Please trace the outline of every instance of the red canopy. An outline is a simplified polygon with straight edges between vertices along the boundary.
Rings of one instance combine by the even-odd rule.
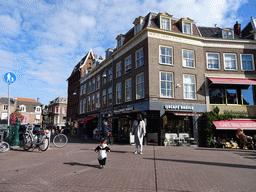
[[[208,77],[208,79],[212,82],[210,83],[217,84],[234,84],[249,85],[256,85],[256,79],[249,79],[233,78],[218,78]]]
[[[88,123],[88,121],[96,117],[88,117],[86,118],[85,118],[81,120],[78,121],[79,124],[84,123]]]
[[[216,129],[222,129],[235,130],[239,128],[241,128],[245,130],[256,130],[256,120],[221,120],[217,121],[213,121],[214,126],[215,124]]]

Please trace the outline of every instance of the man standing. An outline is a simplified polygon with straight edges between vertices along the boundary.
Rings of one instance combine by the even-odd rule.
[[[141,114],[137,114],[137,119],[133,122],[132,131],[132,135],[136,136],[135,137],[135,145],[136,149],[134,153],[134,154],[138,154],[138,148],[140,145],[140,154],[142,154],[143,146],[143,136],[145,136],[146,132],[145,126],[145,122],[142,120],[142,116]]]

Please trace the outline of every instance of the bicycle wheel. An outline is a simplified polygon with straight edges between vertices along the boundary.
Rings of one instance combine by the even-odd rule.
[[[5,152],[9,150],[10,148],[9,144],[6,142],[2,141],[1,143],[0,141],[0,150],[1,152]]]
[[[45,138],[42,143],[43,144],[39,144],[39,146],[38,146],[41,151],[46,151],[48,149],[49,145],[49,139],[47,138]]]
[[[30,135],[24,135],[24,139],[23,148],[26,152],[27,151],[32,147],[32,139]]]
[[[67,136],[63,134],[59,134],[55,136],[53,140],[53,143],[55,147],[61,148],[65,146],[67,144],[68,140]]]

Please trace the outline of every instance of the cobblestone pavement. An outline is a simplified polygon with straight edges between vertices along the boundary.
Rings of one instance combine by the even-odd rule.
[[[45,152],[41,152],[37,150],[27,152],[20,148],[16,148],[5,153],[0,153],[0,191],[105,191],[117,192],[128,191],[212,191],[256,191],[256,151],[208,148],[172,146],[165,147],[161,146],[144,146],[143,155],[137,155],[133,154],[134,146],[126,145],[116,145],[110,146],[112,151],[108,154],[106,168],[100,170],[98,167],[97,154],[93,151],[97,145],[96,143],[68,143],[66,147],[62,148],[56,148],[51,144],[50,148]]]

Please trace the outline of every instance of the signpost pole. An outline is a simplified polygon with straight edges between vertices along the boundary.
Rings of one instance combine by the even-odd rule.
[[[10,83],[8,83],[8,128],[10,124]]]

